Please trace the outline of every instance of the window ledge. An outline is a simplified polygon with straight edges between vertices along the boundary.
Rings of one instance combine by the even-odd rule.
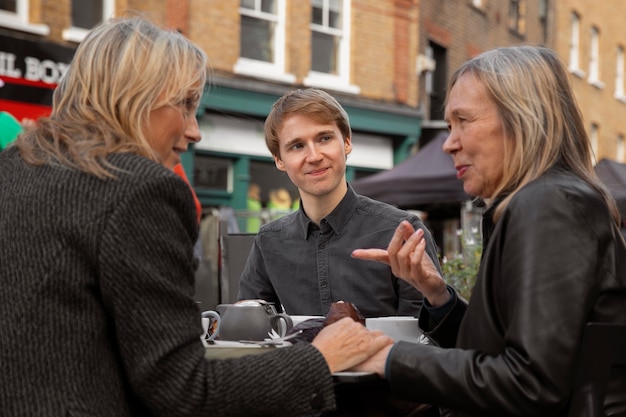
[[[63,40],[79,43],[84,39],[88,32],[88,30],[83,28],[72,27],[65,29],[62,33]]]
[[[484,16],[487,16],[487,13],[484,7],[484,5],[482,6],[478,6],[471,3],[470,4],[470,8],[476,12],[477,12]]]
[[[585,72],[578,68],[576,68],[570,67],[569,70],[570,73],[575,76],[579,78],[584,78],[586,74],[585,73]]]
[[[3,27],[20,31],[34,34],[38,35],[45,36],[49,35],[50,29],[48,25],[42,24],[25,23],[13,17],[0,15],[0,27]]]
[[[598,80],[588,80],[589,83],[593,86],[599,89],[603,89],[605,88],[605,84],[602,81]]]
[[[331,89],[335,91],[358,95],[360,92],[360,87],[351,84],[337,76],[316,72],[310,72],[308,76],[303,81],[304,85],[311,87],[315,87],[327,89]]]
[[[295,75],[282,72],[280,72],[274,64],[240,58],[233,68],[235,74],[243,75],[292,84],[295,83],[296,79]]]
[[[622,103],[626,103],[626,96],[624,95],[615,95],[616,100]]]

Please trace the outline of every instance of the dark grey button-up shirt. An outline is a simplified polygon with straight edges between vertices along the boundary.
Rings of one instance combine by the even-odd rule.
[[[388,266],[378,262],[359,260],[351,257],[351,252],[358,248],[386,248],[399,223],[406,219],[416,228],[424,228],[427,241],[427,252],[438,266],[435,244],[431,235],[417,216],[391,206],[357,194],[350,188],[336,209],[322,220],[319,227],[307,217],[302,207],[296,212],[262,226],[255,240],[240,280],[238,299],[261,299],[275,303],[278,309],[282,305],[287,313],[293,315],[326,315],[332,302],[343,301],[354,303],[365,317],[400,315],[418,316],[423,298],[421,293],[401,279],[394,276]]]

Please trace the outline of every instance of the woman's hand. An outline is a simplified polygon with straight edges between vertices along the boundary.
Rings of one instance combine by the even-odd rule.
[[[374,355],[365,361],[350,369],[351,371],[372,372],[378,374],[381,378],[385,378],[385,369],[388,356],[392,346],[390,345],[380,350]]]
[[[379,331],[369,331],[361,324],[347,317],[323,328],[320,333],[316,336],[312,343],[323,355],[330,369],[331,373],[338,372],[351,368],[360,363],[365,361],[385,347],[393,344],[393,340]]]
[[[412,225],[407,221],[402,221],[396,230],[386,250],[378,249],[357,249],[352,252],[352,257],[365,260],[372,260],[390,265],[394,275],[407,281],[422,293],[433,307],[442,306],[450,297],[443,279],[429,256],[425,252],[426,244],[423,229],[414,230]]]

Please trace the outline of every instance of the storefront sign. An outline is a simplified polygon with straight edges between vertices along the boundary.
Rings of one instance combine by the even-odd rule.
[[[53,91],[64,74],[73,55],[75,49],[44,41],[32,41],[19,38],[0,35],[0,111],[7,111],[20,120],[27,118],[35,119],[49,114],[51,110]]]

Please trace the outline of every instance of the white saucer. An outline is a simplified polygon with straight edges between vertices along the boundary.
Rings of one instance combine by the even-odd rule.
[[[289,315],[289,316],[292,320],[294,326],[302,322],[311,319],[316,319],[325,317],[323,316],[316,316],[298,315]]]
[[[216,341],[210,342],[202,341],[205,345],[205,358],[210,359],[219,359],[239,357],[247,355],[267,353],[277,348],[291,346],[290,342],[285,342],[281,345],[277,345],[264,346],[252,343],[244,343],[233,341],[221,341]]]

